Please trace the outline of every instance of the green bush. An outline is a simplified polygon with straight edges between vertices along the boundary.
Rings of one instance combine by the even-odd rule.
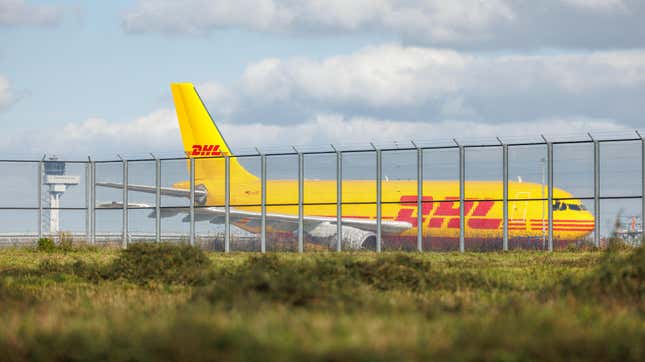
[[[64,251],[72,251],[73,249],[73,237],[71,233],[69,232],[61,232],[59,235],[59,246],[58,244],[59,249],[63,250]]]
[[[153,281],[168,283],[197,284],[203,282],[207,275],[211,262],[201,249],[184,244],[152,243],[134,243],[120,253],[119,257],[109,266],[104,275],[111,279],[123,278],[138,284],[146,284]]]
[[[287,258],[272,254],[251,257],[237,267],[217,273],[207,287],[196,291],[195,297],[230,306],[243,302],[263,300],[294,306],[359,306],[366,303],[366,295],[380,291],[394,291],[416,293],[434,290],[457,290],[461,288],[498,288],[507,286],[486,280],[484,276],[470,271],[455,271],[450,268],[435,267],[428,261],[418,256],[397,253],[382,255],[368,259],[345,255],[309,256],[297,259]]]
[[[49,238],[43,237],[44,238],[39,238],[37,241],[37,250],[40,251],[48,252],[52,252],[56,250],[56,246],[53,240]]]
[[[273,254],[258,256],[254,256],[233,270],[221,272],[211,283],[209,287],[196,292],[196,298],[205,298],[210,301],[232,306],[241,302],[251,303],[259,299],[294,306],[303,306],[321,304],[333,304],[340,303],[349,298],[353,289],[357,287],[357,281],[350,277],[348,271],[342,263],[331,258],[314,258],[309,261],[301,260],[285,260]]]
[[[570,277],[563,280],[563,289],[567,292],[572,292],[582,296],[632,300],[635,301],[641,301],[645,300],[645,246],[637,248],[630,248],[631,252],[627,253],[621,252],[623,248],[608,248],[602,258],[601,262],[595,270],[580,280],[576,280]]]

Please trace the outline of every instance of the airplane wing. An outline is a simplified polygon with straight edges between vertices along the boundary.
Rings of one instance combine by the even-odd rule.
[[[266,219],[267,225],[277,229],[288,231],[296,230],[298,226],[298,216],[275,213],[266,213]],[[231,222],[247,221],[247,223],[260,223],[261,219],[261,213],[252,211],[239,210],[234,208],[230,208],[230,214]],[[375,232],[377,229],[377,220],[369,219],[342,218],[343,225],[347,226],[351,226],[362,230]],[[400,233],[413,227],[409,222],[386,220],[382,220],[381,225],[382,231],[386,233]],[[336,217],[312,216],[303,216],[303,222],[306,229],[310,229],[322,223],[335,224],[337,221]],[[212,215],[213,218],[219,220],[225,216],[225,208],[221,207],[204,207],[200,208],[196,208],[196,214],[200,214],[199,219],[207,219],[207,215]]]
[[[293,231],[297,230],[298,224],[298,216],[278,213],[266,213],[266,224],[274,229],[286,231]],[[223,224],[226,212],[224,207],[197,207],[194,209],[196,221],[209,221],[214,224]],[[232,223],[241,222],[250,226],[259,226],[261,222],[261,213],[230,208],[230,218]],[[342,222],[344,226],[349,226],[366,231],[376,232],[377,228],[376,220],[370,219],[342,218]],[[413,227],[409,222],[386,220],[382,220],[381,225],[382,231],[386,233],[400,233]],[[312,229],[318,225],[325,223],[328,224],[336,224],[337,220],[335,217],[313,216],[303,216],[303,222],[306,229]],[[161,217],[171,217],[179,214],[188,212],[187,207],[164,207],[161,211]],[[98,204],[96,208],[106,208],[119,209],[123,208],[123,202],[110,202]],[[134,208],[152,208],[154,205],[140,203],[129,203],[127,207]],[[149,217],[155,217],[154,210]],[[185,217],[183,221],[189,221],[189,217]]]
[[[342,218],[343,230],[343,237],[348,243],[347,249],[361,249],[370,236],[378,230],[377,221],[373,219]],[[313,216],[303,216],[303,222],[304,232],[315,237],[327,237],[336,234],[337,217]],[[229,210],[230,222],[247,231],[257,230],[260,226],[262,216],[260,212],[243,210],[231,207]],[[266,213],[266,225],[273,230],[292,232],[298,229],[298,215],[294,215],[275,213]],[[226,209],[222,207],[195,207],[194,211],[195,221],[208,221],[213,224],[221,224],[225,222]],[[412,224],[408,222],[389,220],[381,220],[381,232],[388,234],[398,234],[412,228]],[[162,207],[160,211],[160,217],[164,218],[188,213],[188,207]],[[161,187],[160,192],[164,195],[179,197],[190,197],[190,191],[185,189],[166,187]],[[150,193],[157,193],[156,187],[139,185],[128,185],[128,190]],[[111,202],[97,205],[98,208],[123,208],[123,202]],[[123,184],[113,183],[97,183],[98,186],[123,189]],[[152,208],[154,205],[129,203],[127,207],[144,208]],[[203,189],[195,189],[195,198],[205,197],[207,191]],[[157,215],[154,209],[148,216],[153,218]],[[181,221],[189,222],[191,218],[187,215]]]
[[[181,188],[164,187],[160,187],[160,191],[161,195],[190,198],[190,190]],[[157,189],[155,186],[139,185],[128,184],[127,188],[129,190],[147,193],[156,194]],[[103,182],[97,182],[96,185],[99,186],[118,189],[123,189],[124,185],[119,183]],[[207,192],[206,190],[200,189],[195,189],[195,198],[205,197]]]

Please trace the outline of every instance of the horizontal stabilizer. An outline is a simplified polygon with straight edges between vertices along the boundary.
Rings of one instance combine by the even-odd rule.
[[[169,196],[190,198],[190,190],[181,188],[163,187],[159,188],[161,195]],[[157,190],[155,186],[140,185],[136,185],[128,184],[127,188],[130,191],[134,191],[147,193],[156,194]],[[119,183],[101,182],[97,182],[96,185],[98,186],[111,188],[118,189],[123,189],[124,185]],[[207,195],[207,191],[203,189],[195,189],[195,198],[198,199],[203,198]]]
[[[96,208],[101,209],[122,209],[125,203],[121,202],[113,201],[112,202],[100,203],[96,205]],[[147,204],[141,203],[128,203],[127,207],[130,208],[136,209],[137,208],[150,208],[155,206]]]

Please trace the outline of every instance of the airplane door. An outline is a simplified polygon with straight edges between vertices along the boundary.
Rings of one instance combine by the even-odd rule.
[[[529,224],[527,219],[528,205],[531,194],[532,193],[523,191],[515,194],[513,198],[520,201],[509,201],[509,224],[516,230],[527,230]]]

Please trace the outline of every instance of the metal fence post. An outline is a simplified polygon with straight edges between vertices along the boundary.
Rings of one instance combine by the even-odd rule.
[[[372,148],[375,150],[376,156],[376,220],[377,224],[376,243],[376,252],[381,252],[382,236],[382,173],[382,157],[381,150],[371,143]]]
[[[157,157],[153,155],[155,159],[155,186],[156,190],[155,195],[155,240],[157,243],[161,242],[161,180],[161,161]]]
[[[594,162],[594,170],[593,168],[594,176],[594,245],[599,248],[600,244],[600,145],[598,140],[593,139],[593,138],[589,132],[588,135],[593,142]]]
[[[554,240],[553,235],[553,199],[554,177],[554,171],[553,146],[552,142],[549,142],[542,134],[541,136],[546,144],[547,148],[547,177],[548,199],[547,201],[548,205],[548,250],[553,252],[553,244]]]
[[[641,137],[642,148],[641,153],[641,159],[642,163],[641,168],[642,173],[641,177],[642,181],[641,200],[641,240],[638,242],[641,246],[645,240],[645,138]]]
[[[459,144],[456,139],[452,140],[457,144],[459,152],[459,230],[459,248],[460,252],[465,252],[465,150],[464,146]]]
[[[190,219],[190,231],[189,242],[191,246],[195,246],[195,159],[191,157],[189,162],[190,166],[190,201],[189,205]]]
[[[641,140],[641,237],[638,241],[638,245],[642,245],[645,240],[645,136],[642,136],[637,130],[636,133]]]
[[[91,244],[96,244],[96,162],[93,160],[90,161],[91,171],[91,181],[90,190],[91,198],[90,196],[91,202]]]
[[[498,141],[502,144],[503,172],[503,238],[503,250],[506,251],[509,249],[509,233],[508,224],[509,219],[508,210],[509,203],[508,198],[509,172],[508,145],[504,144],[498,137]]]
[[[45,154],[39,162],[38,167],[38,180],[37,184],[38,190],[37,189],[38,205],[39,210],[38,221],[38,237],[39,239],[43,237],[43,199],[42,190],[43,186],[44,168],[44,162]]]
[[[267,187],[267,164],[266,155],[259,152],[259,149],[257,153],[260,153],[261,161],[261,253],[266,253],[266,247],[267,243],[266,236],[266,229],[267,199],[267,195],[266,191]]]
[[[337,228],[336,233],[336,251],[339,252],[342,250],[342,152],[336,149],[332,143],[331,147],[336,153],[336,224]]]
[[[412,145],[416,148],[417,152],[417,251],[422,253],[423,249],[423,184],[423,149],[416,145],[414,141],[411,141]]]
[[[295,146],[292,146],[298,157],[298,233],[297,231],[298,239],[298,252],[301,253],[304,251],[304,209],[303,205],[304,197],[304,157],[302,152],[298,151]]]
[[[88,156],[88,161],[85,165],[85,220],[85,234],[86,242],[90,243],[89,242],[91,237],[91,211],[90,207],[91,201],[91,168],[90,164],[91,160]]]
[[[226,253],[230,252],[230,198],[230,156],[226,155],[224,156],[225,164],[225,227],[224,250]]]
[[[122,160],[123,184],[123,194],[122,223],[122,248],[127,248],[128,244],[128,161],[124,159]]]
[[[641,237],[639,241],[639,245],[642,245],[645,240],[645,137],[641,135],[637,130],[636,133],[641,140],[641,187],[642,185],[641,194],[641,216],[640,220],[641,224]]]

